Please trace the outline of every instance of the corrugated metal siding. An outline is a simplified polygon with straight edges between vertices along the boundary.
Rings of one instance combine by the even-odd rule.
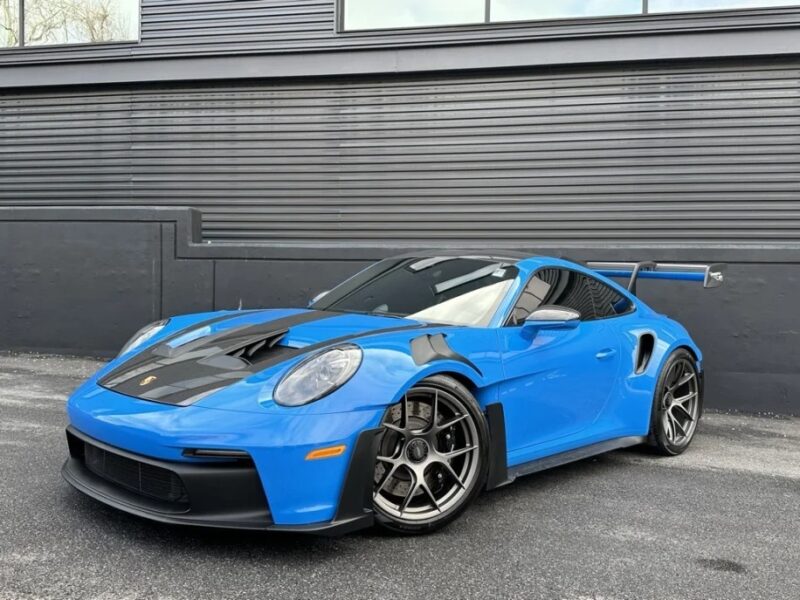
[[[627,35],[684,31],[800,27],[800,6],[793,7],[700,13],[581,19],[372,32],[335,33],[335,0],[142,0],[141,39],[139,43],[0,50],[0,65],[39,62],[70,61],[281,52],[412,46],[614,35]]]
[[[560,72],[519,71],[507,74],[305,83],[122,89],[0,96],[0,203],[19,205],[182,205],[201,208],[208,239],[291,243],[396,244],[498,240],[516,244],[776,244],[800,241],[800,61],[779,63],[718,64]]]

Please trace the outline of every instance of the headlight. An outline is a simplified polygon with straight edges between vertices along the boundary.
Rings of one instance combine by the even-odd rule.
[[[349,344],[336,347],[319,353],[301,362],[291,369],[281,380],[275,388],[274,399],[278,404],[286,406],[300,406],[319,399],[339,388],[351,378],[361,364],[362,358],[362,350],[357,346]]]
[[[119,353],[119,355],[125,354],[146,342],[162,330],[167,324],[169,320],[165,319],[149,324],[136,332],[124,346]]]

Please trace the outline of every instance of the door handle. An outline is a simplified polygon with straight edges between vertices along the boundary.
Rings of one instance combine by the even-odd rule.
[[[600,360],[608,359],[612,357],[616,354],[616,350],[612,348],[606,348],[601,350],[596,353],[596,358]]]

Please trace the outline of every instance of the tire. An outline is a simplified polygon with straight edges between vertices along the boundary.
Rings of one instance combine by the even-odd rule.
[[[384,418],[374,475],[373,504],[377,525],[392,532],[412,535],[430,533],[443,527],[455,520],[479,494],[485,483],[488,469],[489,436],[486,420],[475,398],[465,386],[449,376],[435,375],[421,381],[410,389],[399,403],[388,408]]]
[[[679,348],[670,355],[663,366],[655,388],[648,443],[659,455],[672,456],[680,454],[688,448],[695,435],[698,423],[702,415],[703,390],[694,356],[684,348]]]

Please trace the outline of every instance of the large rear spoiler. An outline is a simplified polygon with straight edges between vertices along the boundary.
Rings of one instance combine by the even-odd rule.
[[[650,261],[636,262],[587,262],[587,267],[607,277],[622,278],[628,278],[627,288],[631,293],[636,294],[636,284],[638,279],[660,279],[702,282],[705,288],[712,288],[720,286],[723,282],[725,266],[721,264],[700,264],[662,263]]]

